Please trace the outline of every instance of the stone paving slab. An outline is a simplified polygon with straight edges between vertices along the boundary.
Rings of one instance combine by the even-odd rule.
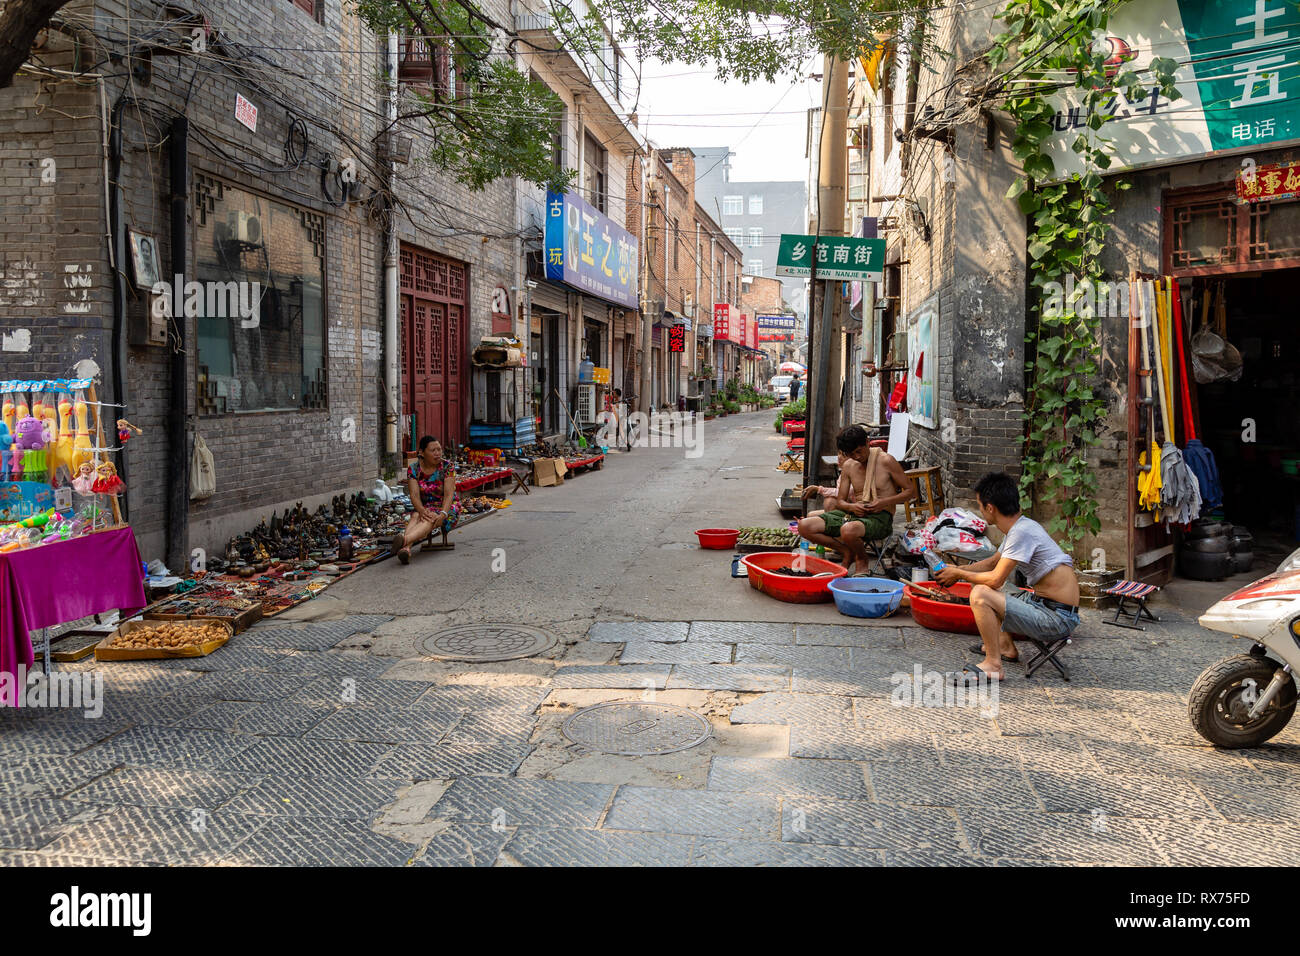
[[[1296,847],[1300,842],[1300,829],[1289,818],[1269,824],[1224,822],[1207,820],[1136,820],[1133,824],[1143,830],[1153,845],[1157,858],[1173,866],[1239,866],[1248,867],[1286,865],[1294,866],[1296,859]],[[1115,827],[1116,819],[1112,817],[1105,822],[1107,827]]]
[[[0,867],[57,867],[61,868],[80,867],[130,866],[135,867],[162,867],[164,863],[134,861],[119,857],[102,857],[96,858],[63,854],[50,854],[40,851],[0,851]]]
[[[851,704],[841,697],[801,693],[776,692],[763,694],[731,710],[730,721],[734,724],[786,724],[795,723],[852,725],[853,716]]]
[[[91,804],[72,800],[43,798],[25,798],[3,795],[0,799],[0,848],[38,850],[54,842],[76,825],[77,820],[95,817],[101,810]]]
[[[454,745],[444,744],[433,746],[396,746],[380,759],[373,772],[373,776],[410,779],[444,779],[472,775],[513,773],[532,751],[531,746],[508,744],[501,745],[479,744]]]
[[[346,820],[290,818],[271,819],[234,848],[222,862],[228,865],[257,866],[404,866],[412,857],[416,849],[413,845],[373,832],[365,822]]]
[[[177,865],[202,865],[229,858],[235,846],[265,824],[265,819],[194,809],[122,807],[107,811],[93,821],[72,827],[47,848],[50,853],[97,857],[112,856],[143,862],[153,861]]]
[[[599,643],[656,642],[673,643],[687,640],[689,622],[627,622],[606,621],[593,624],[587,635],[588,640]]]
[[[376,743],[263,737],[251,738],[254,742],[239,753],[223,761],[219,769],[262,773],[339,775],[344,774],[360,776],[368,774],[380,758],[392,749],[388,744]]]
[[[718,664],[685,664],[674,666],[667,685],[667,689],[693,689],[747,691],[755,692],[788,690],[790,686],[790,668],[775,664],[728,665]]]
[[[688,642],[673,644],[650,642],[629,642],[624,648],[619,659],[620,664],[652,664],[731,663],[734,645],[705,642]]]
[[[397,662],[388,658],[379,658],[364,654],[328,651],[328,652],[286,654],[270,669],[276,673],[284,673],[375,678],[379,678]]]
[[[35,754],[53,754],[71,755],[82,751],[129,728],[130,722],[121,720],[85,719],[77,714],[75,719],[12,722],[0,728],[0,762],[6,763]]]
[[[534,716],[485,711],[466,715],[447,731],[443,741],[448,744],[496,743],[527,744],[535,731],[538,718]]]
[[[304,733],[305,739],[347,740],[383,743],[410,743],[437,744],[462,717],[459,712],[426,710],[416,710],[412,708],[364,707],[356,705],[345,705]]]
[[[453,685],[434,686],[418,699],[417,706],[437,709],[470,711],[501,710],[521,715],[532,714],[550,693],[550,688],[534,686],[503,686]]]
[[[918,850],[931,849],[954,851],[960,848],[957,823],[950,810],[931,807],[894,807],[863,801],[800,797],[783,800],[781,840],[788,842],[843,845],[872,849]]]
[[[364,777],[315,774],[308,776],[277,774],[266,778],[229,801],[223,810],[242,814],[372,821],[377,814],[396,799],[396,789],[392,781]]]
[[[105,742],[84,752],[87,759],[144,768],[184,770],[215,770],[223,762],[253,746],[256,738],[232,735],[216,731],[167,728],[140,727],[127,730]]]
[[[430,812],[431,817],[481,824],[505,826],[529,826],[553,828],[595,828],[616,788],[609,785],[556,781],[539,779],[463,777],[456,780]]]
[[[672,790],[648,787],[625,786],[620,788],[605,824],[606,829],[663,832],[748,840],[777,840],[779,833],[779,800],[773,795],[716,793],[688,790]]]
[[[1164,776],[1176,779],[1208,779],[1222,781],[1264,783],[1268,780],[1247,758],[1244,751],[1224,751],[1207,746],[1198,748],[1161,746],[1157,744],[1138,744],[1089,739],[1085,745],[1102,768],[1105,773],[1138,776]]]
[[[178,695],[162,698],[152,698],[148,695],[136,694],[105,693],[103,720],[141,725],[164,726],[187,726],[190,718],[209,707],[216,702],[216,698],[188,693],[184,688]]]
[[[382,707],[399,707],[413,704],[434,685],[427,682],[384,680],[379,678],[354,678],[347,676],[330,675],[310,678],[306,684],[287,699],[296,703],[327,705],[348,704],[359,704]]]
[[[121,768],[86,785],[70,795],[71,799],[98,805],[167,808],[203,808],[213,810],[242,791],[258,784],[263,779],[263,775],[212,771]]]
[[[1158,857],[1153,843],[1139,821],[1122,817],[1103,817],[1089,813],[1041,813],[1030,816],[1005,811],[959,808],[957,812],[973,852],[981,856],[1003,858],[1043,858],[1065,861],[1096,862],[1114,865],[1149,865]]]
[[[552,681],[553,687],[560,688],[634,689],[650,687],[657,689],[665,689],[672,664],[659,664],[595,665],[571,665],[557,668]]]
[[[856,726],[847,727],[793,723],[790,728],[790,753],[792,757],[801,757],[861,761],[912,761],[935,758],[936,748],[930,732],[915,727],[891,726],[868,729]]]
[[[690,862],[692,866],[757,867],[829,866],[846,867],[881,866],[884,861],[884,852],[876,850],[839,846],[791,843],[775,843],[752,841],[734,841],[698,838],[695,843]]]
[[[1272,824],[1292,819],[1296,791],[1291,785],[1282,783],[1255,784],[1249,783],[1231,783],[1202,780],[1195,785],[1198,792],[1204,795],[1222,817],[1231,822],[1257,822]]]
[[[938,761],[913,760],[906,763],[883,762],[869,766],[868,774],[877,800],[883,803],[945,807],[968,806],[1003,807],[1016,810],[1035,811],[1039,809],[1038,800],[1020,768],[994,769],[986,767],[973,771],[968,768],[941,765]]]
[[[314,680],[313,676],[300,674],[286,674],[258,671],[234,671],[230,672],[210,672],[185,687],[181,693],[188,695],[196,695],[217,700],[240,701],[277,701],[289,699]]]
[[[454,824],[433,837],[412,866],[443,867],[459,866],[490,867],[495,863],[507,841],[512,837],[512,831],[501,827],[495,830],[490,826],[463,824]]]
[[[797,667],[813,668],[844,669],[849,667],[849,648],[841,647],[780,645],[768,644],[742,644],[736,645],[735,663],[739,664],[768,663]]]
[[[849,761],[808,758],[747,758],[714,756],[707,784],[709,790],[784,795],[805,795],[865,799],[869,797],[862,765]]]
[[[1219,818],[1216,808],[1197,787],[1183,780],[1155,777],[1084,773],[1055,774],[1042,772],[1031,766],[1026,770],[1030,782],[1048,812],[1092,813],[1098,811],[1111,815],[1130,817],[1146,817]]]
[[[279,701],[273,702],[220,701],[208,705],[196,713],[177,722],[178,726],[194,729],[214,729],[243,734],[298,737],[306,734],[335,712],[334,708],[325,705],[293,704]]]
[[[650,833],[584,829],[543,829],[521,826],[505,846],[504,853],[515,861],[527,866],[684,866],[690,864],[693,839],[689,836],[665,833]]]
[[[866,647],[903,651],[905,646],[903,637],[897,626],[886,626],[806,624],[798,624],[795,629],[795,643],[800,645]]]
[[[709,643],[737,643],[771,645],[794,645],[794,625],[783,623],[742,622],[732,621],[693,621],[690,625],[687,641]]]
[[[43,754],[32,754],[0,764],[0,794],[5,798],[61,797],[93,780],[112,771],[112,764],[91,762],[63,755]]]

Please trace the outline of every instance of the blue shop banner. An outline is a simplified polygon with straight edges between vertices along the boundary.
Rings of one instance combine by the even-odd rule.
[[[760,329],[771,329],[794,330],[798,328],[799,319],[795,316],[760,314],[756,316],[757,324]]]
[[[575,194],[548,192],[545,235],[545,273],[547,279],[563,282],[581,291],[631,309],[638,309],[638,242],[630,233]]]

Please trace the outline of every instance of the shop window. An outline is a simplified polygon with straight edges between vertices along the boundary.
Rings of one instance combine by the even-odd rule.
[[[1250,260],[1255,261],[1267,261],[1300,257],[1300,202],[1261,203],[1250,206]]]
[[[1182,206],[1172,212],[1173,238],[1173,257],[1175,269],[1236,262],[1236,230],[1237,210],[1234,202],[1216,199]]]
[[[197,174],[195,180],[194,279],[203,293],[196,304],[199,411],[206,414],[323,407],[327,404],[324,263],[324,217]]]

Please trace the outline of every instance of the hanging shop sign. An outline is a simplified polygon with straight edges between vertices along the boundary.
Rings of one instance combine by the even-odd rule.
[[[835,236],[814,236],[797,234],[781,234],[775,275],[811,278],[813,262],[816,261],[817,279],[837,281],[880,281],[883,277],[885,243],[884,239]]]
[[[796,330],[798,326],[798,316],[757,314],[755,319],[759,330],[766,329]]]
[[[560,281],[589,294],[613,303],[634,309],[638,307],[638,241],[625,229],[575,194],[548,192],[545,237],[545,270],[547,279]]]
[[[1275,164],[1267,166],[1246,168],[1237,172],[1236,183],[1237,198],[1242,202],[1253,202],[1289,199],[1300,196],[1300,164]]]
[[[1300,139],[1300,56],[1300,6],[1281,0],[1146,0],[1121,6],[1110,19],[1107,29],[1107,64],[1116,71],[1146,71],[1155,56],[1176,60],[1175,84],[1182,97],[1170,102],[1153,87],[1131,102],[1120,92],[1099,108],[1112,117],[1097,134],[1110,140],[1113,163],[1105,172],[1191,160],[1217,152],[1275,146]],[[1078,97],[1067,91],[1057,97],[1052,135],[1045,142],[1058,180],[1085,171],[1081,156],[1071,148],[1077,137],[1088,132],[1089,115]]]
[[[748,346],[748,314],[742,313],[739,318],[738,331],[738,337],[736,340],[741,346]]]
[[[681,353],[685,352],[686,332],[685,326],[677,325],[669,328],[668,332],[669,344],[669,351],[673,353]]]
[[[715,341],[730,340],[730,303],[719,303],[714,305],[713,337]]]

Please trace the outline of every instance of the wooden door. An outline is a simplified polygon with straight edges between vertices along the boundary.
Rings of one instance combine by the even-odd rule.
[[[401,337],[403,412],[411,416],[411,442],[426,434],[436,436],[446,447],[465,440],[467,376],[463,373],[468,364],[467,349],[466,266],[402,245],[400,271],[402,331]]]

